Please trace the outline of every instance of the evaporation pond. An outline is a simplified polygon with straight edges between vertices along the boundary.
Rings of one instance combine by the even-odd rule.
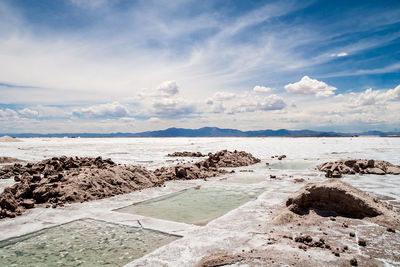
[[[150,252],[179,238],[180,237],[160,232],[134,227],[110,223],[89,219],[84,219],[45,229],[19,237],[6,240],[0,242],[0,266],[122,266]]]
[[[135,214],[162,219],[167,220],[199,225],[204,225],[216,218],[221,216],[229,211],[234,209],[249,201],[257,198],[264,190],[259,188],[220,188],[202,187],[198,189],[193,188],[155,198],[119,209],[117,211],[126,213]]]
[[[271,164],[266,167],[268,167],[272,169],[287,170],[306,170],[315,167],[316,165],[314,162],[310,161],[287,161],[283,160],[278,162],[272,163]]]

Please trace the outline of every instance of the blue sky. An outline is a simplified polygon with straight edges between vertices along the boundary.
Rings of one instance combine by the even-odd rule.
[[[198,1],[144,1],[92,0],[38,1],[6,0],[0,3],[0,133],[31,132],[133,132],[178,127],[194,128],[208,126],[235,128],[246,130],[289,128],[346,131],[381,130],[400,130],[400,1]]]

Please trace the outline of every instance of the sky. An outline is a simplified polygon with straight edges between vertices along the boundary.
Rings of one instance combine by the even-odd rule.
[[[131,1],[121,0],[1,0],[0,5],[0,133],[21,133],[136,132],[165,129],[170,127],[197,128],[208,126],[246,130],[277,129],[304,129],[352,132],[373,130],[400,131],[400,0],[370,1],[326,1],[184,0]]]

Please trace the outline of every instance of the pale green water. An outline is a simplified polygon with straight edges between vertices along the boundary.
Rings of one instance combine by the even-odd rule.
[[[171,235],[155,231],[94,220],[89,219],[85,219],[42,230],[20,237],[11,239],[4,241],[0,241],[0,266],[109,266],[122,266],[150,252],[179,238],[178,236]]]
[[[210,188],[202,187],[198,189],[193,188],[164,196],[159,197],[135,204],[119,209],[116,211],[127,213],[135,214],[167,220],[199,225],[204,225],[216,218],[221,216],[231,210],[236,208],[249,201],[256,199],[258,195],[262,193],[263,189],[235,188]]]
[[[303,170],[312,169],[317,166],[316,165],[315,162],[309,161],[288,161],[282,160],[282,161],[274,163],[271,163],[271,164],[266,167],[268,167],[272,169],[287,170]]]

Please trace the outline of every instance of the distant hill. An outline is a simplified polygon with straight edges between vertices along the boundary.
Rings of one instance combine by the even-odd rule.
[[[400,136],[400,132],[393,132],[371,131],[356,133],[346,133],[321,131],[305,130],[289,130],[285,129],[273,130],[243,131],[235,129],[223,129],[216,127],[204,127],[197,129],[172,128],[156,131],[150,131],[135,133],[68,133],[46,134],[28,133],[12,134],[10,133],[0,134],[0,136],[7,135],[18,138],[39,137],[276,137],[280,136],[295,137],[334,137],[357,136]]]

